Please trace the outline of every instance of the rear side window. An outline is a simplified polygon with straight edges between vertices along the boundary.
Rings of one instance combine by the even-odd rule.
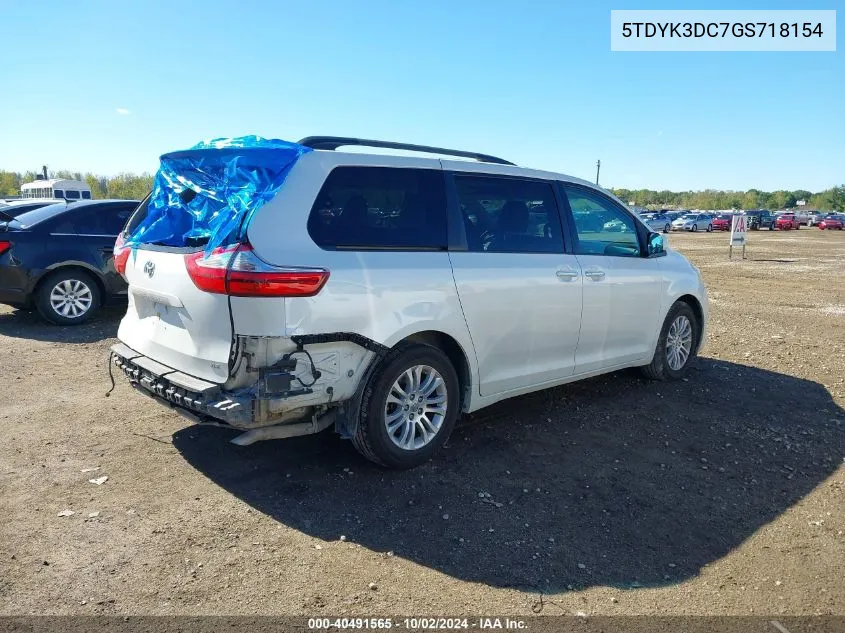
[[[116,204],[118,205],[95,205],[74,216],[72,220],[77,233],[81,235],[96,235],[117,236],[135,209],[134,205]]]
[[[330,174],[316,199],[308,220],[308,232],[319,247],[366,250],[445,250],[447,245],[445,195],[442,172],[438,170],[351,166],[335,168]]]
[[[560,221],[552,184],[547,182],[495,177],[455,175],[455,181],[466,233],[468,250],[472,252],[525,253],[563,253],[564,247]]]

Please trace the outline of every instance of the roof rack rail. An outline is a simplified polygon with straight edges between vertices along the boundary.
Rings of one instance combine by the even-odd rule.
[[[347,137],[319,136],[311,136],[301,139],[298,144],[314,149],[327,150],[334,150],[339,147],[352,145],[413,151],[462,157],[475,159],[482,162],[510,165],[515,165],[511,162],[491,155],[479,153],[420,145]]]

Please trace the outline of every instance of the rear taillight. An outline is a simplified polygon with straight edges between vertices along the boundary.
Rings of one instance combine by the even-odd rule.
[[[203,252],[193,253],[185,256],[186,267],[193,282],[201,290],[212,293],[243,297],[309,297],[317,294],[329,278],[329,271],[319,269],[289,268],[273,266],[259,259],[255,254],[251,245],[241,245],[215,249],[207,257]]]
[[[131,248],[125,245],[125,239],[123,234],[119,234],[113,249],[114,259],[114,266],[116,271],[123,276],[125,276],[127,263],[131,252]]]
[[[11,242],[7,241],[0,241],[0,255],[4,254],[4,253],[10,249],[12,245]]]

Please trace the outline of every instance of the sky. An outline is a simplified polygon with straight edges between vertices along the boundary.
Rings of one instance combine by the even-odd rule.
[[[610,9],[686,8],[670,1],[508,2],[497,0],[238,1],[58,2],[5,2],[2,14],[3,71],[0,75],[0,169],[20,171],[48,168],[112,175],[123,172],[155,172],[161,153],[187,148],[204,139],[251,134],[294,141],[309,135],[355,136],[455,148],[493,154],[526,166],[595,180],[596,160],[601,159],[601,185],[612,187],[690,190],[706,189],[821,190],[845,182],[845,47],[840,36],[837,52],[742,53],[610,52]],[[800,9],[803,3],[744,1],[743,9]],[[845,13],[845,1],[815,0],[812,9],[839,9],[838,22]],[[698,3],[696,9],[739,8],[728,3]]]

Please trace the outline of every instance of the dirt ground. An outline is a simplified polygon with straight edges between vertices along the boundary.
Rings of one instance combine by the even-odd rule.
[[[437,460],[410,472],[388,472],[372,466],[332,433],[241,448],[228,443],[233,434],[222,429],[197,428],[133,391],[122,378],[108,399],[107,351],[116,334],[119,310],[77,329],[48,326],[30,314],[0,307],[0,423],[6,435],[0,454],[0,614],[239,614],[358,615],[594,614],[845,614],[845,233],[803,228],[800,232],[752,233],[747,260],[727,260],[727,234],[677,234],[669,241],[703,270],[711,298],[710,339],[688,379],[672,384],[648,382],[627,371],[516,399],[464,419]],[[100,486],[88,480],[107,476]]]

